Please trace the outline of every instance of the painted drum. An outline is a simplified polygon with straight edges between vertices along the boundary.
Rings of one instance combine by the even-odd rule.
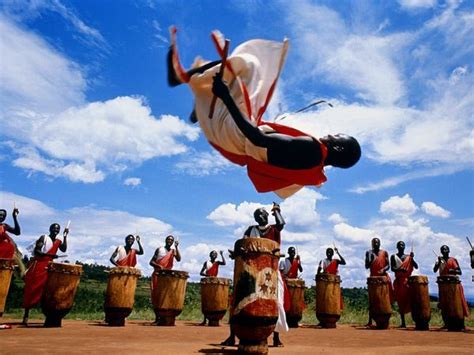
[[[111,326],[125,326],[125,318],[129,316],[132,311],[134,303],[135,291],[138,278],[142,275],[139,269],[132,267],[114,267],[109,271],[109,275],[105,299],[104,309],[105,313],[105,321]]]
[[[278,319],[278,274],[279,248],[278,243],[268,239],[260,238],[246,238],[236,241],[234,248],[235,261],[234,274],[234,291],[232,303],[230,323],[233,331],[240,341],[239,353],[268,354],[267,337],[272,334]]]
[[[203,277],[200,282],[201,292],[201,309],[203,314],[209,321],[209,326],[219,326],[219,322],[224,316],[227,311],[229,304],[229,295],[230,279],[215,277]]]
[[[183,311],[187,281],[189,275],[187,272],[174,270],[158,270],[154,272],[155,283],[156,285],[152,290],[152,301],[155,313],[157,317],[157,325],[162,326],[175,326],[175,318]]]
[[[392,310],[390,296],[390,278],[383,276],[375,276],[367,278],[369,301],[369,313],[374,320],[378,329],[388,329],[390,318],[392,314]]]

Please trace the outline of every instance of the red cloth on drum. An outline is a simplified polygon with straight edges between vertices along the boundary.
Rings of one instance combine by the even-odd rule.
[[[24,289],[23,308],[29,309],[40,302],[48,276],[47,267],[49,262],[53,260],[53,258],[46,256],[34,256],[34,260],[27,272],[24,279],[25,283]],[[53,243],[52,247],[45,253],[56,255],[58,249],[61,244],[61,240],[56,239]],[[47,235],[45,238],[49,238]]]
[[[413,265],[411,256],[407,256],[399,267],[406,270],[406,272],[400,271],[395,271],[395,279],[393,283],[394,298],[397,302],[400,312],[400,313],[405,314],[410,312],[411,310],[409,294],[408,278],[410,277],[413,271]]]
[[[287,276],[289,278],[297,278],[298,274],[299,260],[295,258],[296,259],[293,259],[292,263],[288,271]]]
[[[219,263],[218,262],[214,262],[212,266],[208,269],[206,271],[206,275],[211,277],[215,277],[217,276],[219,267]]]
[[[338,260],[334,259],[333,259],[327,266],[323,271],[326,273],[336,275],[338,274]],[[342,293],[341,291],[340,298],[340,305],[341,311],[344,307],[344,305]]]
[[[283,282],[284,294],[284,301],[283,303],[285,312],[288,312],[291,306],[291,299],[288,288],[286,282]],[[280,270],[277,272],[279,272],[283,280],[284,280],[284,276]]]
[[[370,266],[370,276],[384,276],[387,280],[389,289],[390,301],[391,302],[393,302],[394,297],[391,279],[389,275],[389,274],[386,273],[382,275],[378,272],[388,266],[388,255],[387,251],[383,250],[379,250],[379,253]]]
[[[459,268],[459,265],[455,258],[449,257],[444,268],[440,269],[440,276],[445,276],[450,275],[449,273],[449,269],[452,269]],[[470,314],[469,307],[466,300],[463,287],[461,283],[457,284],[457,285],[461,300],[463,308],[464,317],[469,317]]]
[[[156,263],[160,265],[163,269],[171,269],[173,268],[174,258],[174,249],[171,249],[165,256],[157,260],[156,259]],[[157,286],[157,277],[155,273],[153,273],[152,275],[152,279],[151,286],[154,290]]]
[[[135,249],[131,249],[127,255],[127,256],[121,259],[122,260],[117,260],[117,262],[118,266],[125,267],[135,267],[137,263],[136,252],[136,250]]]
[[[0,223],[0,258],[7,259],[12,259],[14,255],[15,251],[15,245],[13,241],[7,233],[4,225]]]

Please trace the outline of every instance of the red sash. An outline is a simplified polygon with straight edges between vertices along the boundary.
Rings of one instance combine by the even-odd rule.
[[[329,274],[337,275],[338,271],[338,264],[337,260],[333,259],[327,266],[323,271]]]
[[[126,257],[122,258],[122,259],[117,261],[118,266],[125,267],[135,267],[137,263],[136,252],[136,250],[134,249],[130,249],[130,250]]]
[[[455,269],[459,267],[459,266],[455,258],[449,257],[444,268],[441,270],[440,268],[440,276],[445,276],[450,275],[449,273],[449,269]],[[466,300],[463,287],[461,283],[457,284],[457,285],[461,300],[463,308],[464,317],[468,317],[470,314],[469,307]]]
[[[7,233],[4,225],[0,223],[0,258],[7,259],[12,259],[14,255],[15,251],[15,245],[13,241]]]
[[[384,276],[387,280],[389,287],[390,300],[392,303],[394,297],[392,284],[390,276],[386,273],[382,275],[378,273],[387,266],[388,253],[384,250],[379,250],[379,253],[370,266],[370,276]]]
[[[406,272],[400,271],[395,271],[395,279],[393,283],[394,299],[396,300],[399,307],[400,313],[405,314],[410,312],[410,302],[408,286],[408,277],[410,277],[413,271],[413,265],[411,256],[407,256],[403,262],[401,263],[400,268],[407,270]]]
[[[27,272],[24,279],[25,283],[24,289],[23,308],[29,309],[40,302],[48,276],[47,269],[48,263],[54,259],[48,256],[34,256],[34,260]],[[61,244],[61,240],[56,239],[53,243],[52,247],[47,252],[47,254],[56,254],[58,249]],[[45,238],[49,238],[47,235]]]
[[[218,262],[214,262],[210,268],[206,270],[206,275],[212,277],[216,277],[218,273],[218,270],[219,266]]]
[[[320,145],[322,153],[322,160],[320,165],[309,169],[300,169],[296,170],[277,167],[255,159],[249,156],[236,154],[228,152],[217,145],[210,142],[211,145],[217,150],[227,159],[236,164],[243,166],[247,165],[247,172],[250,179],[258,192],[266,192],[275,191],[295,184],[303,186],[313,185],[318,186],[328,180],[324,174],[324,164],[327,154],[327,149],[325,145],[318,141]],[[269,126],[279,133],[285,134],[293,137],[304,136],[309,136],[309,135],[296,129],[275,123],[267,122],[263,122],[260,124]]]
[[[287,273],[287,277],[290,278],[297,278],[298,272],[299,261],[295,258],[294,258],[289,269]]]

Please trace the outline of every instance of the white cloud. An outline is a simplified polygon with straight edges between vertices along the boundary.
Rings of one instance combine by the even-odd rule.
[[[420,9],[425,9],[434,7],[437,3],[437,0],[399,0],[399,2],[402,8],[407,10]]]
[[[188,154],[183,155],[175,166],[178,172],[194,176],[206,176],[219,174],[235,168],[235,165],[231,163],[216,151],[206,152],[199,152],[191,150]]]
[[[341,223],[346,222],[346,219],[339,214],[337,213],[333,213],[328,217],[328,221],[332,222],[333,223],[337,224]]]
[[[124,185],[129,186],[136,187],[134,186],[139,186],[141,183],[141,179],[136,177],[131,177],[124,180]]]
[[[413,201],[409,194],[405,194],[403,197],[397,196],[392,196],[387,200],[382,202],[380,206],[380,212],[385,214],[404,215],[411,215],[416,212],[418,208]]]
[[[433,216],[442,218],[446,218],[450,217],[451,213],[447,210],[439,206],[433,202],[423,202],[421,206],[421,209],[427,214]]]
[[[119,97],[101,102],[85,103],[86,80],[77,64],[73,63],[35,34],[27,31],[0,15],[0,23],[2,60],[0,102],[0,122],[4,128],[4,134],[14,142],[13,160],[15,165],[31,172],[40,172],[53,177],[64,177],[74,181],[92,183],[104,180],[107,174],[119,172],[153,158],[180,154],[187,151],[187,147],[181,140],[192,141],[198,139],[199,129],[185,123],[174,116],[163,115],[157,120],[142,97]]]

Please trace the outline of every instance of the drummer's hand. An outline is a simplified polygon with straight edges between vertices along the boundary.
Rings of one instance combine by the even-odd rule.
[[[300,259],[300,255],[297,255],[296,258],[299,262]]]
[[[410,257],[414,258],[412,257],[414,257],[414,253],[412,252],[410,253]]]
[[[229,256],[231,259],[234,259],[234,251],[229,249],[228,248]]]
[[[440,264],[443,260],[441,256],[438,256],[438,261]]]
[[[141,242],[139,241],[141,240],[139,235],[137,235],[135,239],[136,239],[137,242]]]
[[[274,202],[273,201],[273,205],[271,210],[272,212],[276,211],[280,211],[281,209],[280,210],[280,205],[278,203]]]
[[[179,244],[179,240],[175,240],[174,245],[175,243],[175,245],[177,248]]]
[[[335,246],[334,249],[335,253],[338,253],[338,250]]]
[[[63,236],[67,236],[69,232],[69,228],[65,228],[63,234]]]
[[[223,251],[221,249],[219,252],[221,256],[223,255]]]
[[[59,256],[55,254],[50,254],[49,256],[54,259],[57,259]]]
[[[18,207],[17,209],[16,206],[13,210],[12,215],[14,218],[17,217],[17,216],[19,213]]]

